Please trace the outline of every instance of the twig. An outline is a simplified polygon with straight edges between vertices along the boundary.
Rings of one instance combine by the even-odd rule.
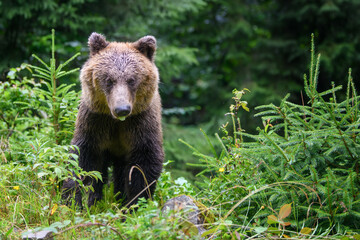
[[[148,183],[144,172],[139,165],[135,165],[133,166],[132,166],[129,172],[129,185],[131,185],[131,183],[132,173],[134,168],[138,170],[139,170],[143,177],[146,185],[146,186],[150,185]],[[148,195],[150,199],[151,200],[152,200],[151,193],[149,189],[148,191]],[[147,189],[149,188],[144,188]]]
[[[145,191],[153,184],[157,181],[155,180],[149,184],[140,192],[130,201],[125,205],[125,208],[127,208],[137,197]]]

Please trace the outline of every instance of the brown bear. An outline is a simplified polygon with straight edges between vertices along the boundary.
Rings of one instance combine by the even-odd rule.
[[[134,204],[139,197],[146,197],[154,192],[155,187],[154,180],[157,180],[162,170],[164,155],[162,144],[161,111],[161,100],[158,90],[159,74],[154,62],[154,58],[156,47],[156,39],[152,36],[146,36],[133,43],[113,42],[108,42],[102,34],[92,33],[88,42],[90,53],[89,58],[82,68],[80,75],[82,93],[74,136],[71,143],[79,148],[79,166],[86,171],[99,171],[102,175],[103,181],[97,181],[85,178],[86,184],[92,184],[94,191],[89,193],[88,206],[92,205],[102,197],[102,188],[108,177],[108,167],[113,165],[113,173],[114,191],[120,198],[124,198],[127,203]],[[70,180],[65,182],[63,188],[64,192],[63,196],[68,199],[76,188],[75,200],[77,205],[82,205],[81,196],[74,181]],[[147,184],[151,185],[146,191]]]

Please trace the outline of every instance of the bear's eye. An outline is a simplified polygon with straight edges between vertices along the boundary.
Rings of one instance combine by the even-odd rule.
[[[111,87],[114,83],[114,82],[111,78],[107,78],[106,81],[106,85],[107,87]]]
[[[133,78],[129,78],[127,81],[128,85],[133,86],[135,86],[136,82],[137,81]]]

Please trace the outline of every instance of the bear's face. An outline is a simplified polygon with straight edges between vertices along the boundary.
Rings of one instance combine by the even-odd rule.
[[[157,69],[154,63],[154,56],[156,48],[156,39],[151,36],[144,37],[133,43],[107,42],[104,36],[93,32],[89,38],[90,57],[82,68],[80,77],[82,84],[83,95],[82,100],[92,111],[96,112],[109,114],[116,119],[122,120],[131,115],[137,114],[147,109],[150,105],[155,92],[157,91],[159,79]]]

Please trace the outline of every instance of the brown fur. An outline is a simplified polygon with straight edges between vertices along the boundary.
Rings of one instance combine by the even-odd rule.
[[[131,201],[145,186],[144,180],[139,171],[134,170],[131,177],[131,186],[129,182],[129,170],[134,165],[138,166],[144,171],[148,184],[158,178],[162,169],[162,164],[164,156],[162,145],[161,114],[161,100],[158,92],[159,74],[154,62],[154,56],[156,48],[156,39],[151,36],[146,36],[133,43],[107,42],[104,36],[93,32],[89,39],[90,57],[81,70],[80,78],[82,87],[82,97],[76,124],[76,128],[72,144],[77,145],[80,151],[79,164],[84,170],[89,171],[95,170],[101,172],[105,181],[107,177],[107,169],[109,165],[114,165],[114,189],[115,193],[121,192],[127,201]],[[102,182],[93,182],[94,192],[90,193],[88,205],[91,205],[101,197]],[[71,192],[76,188],[74,182],[68,181],[64,183],[64,198],[68,198]],[[125,116],[119,116],[118,110],[124,108],[129,109]],[[80,206],[82,197],[77,194],[75,199]],[[148,197],[145,190],[139,197]],[[155,184],[149,188],[153,193]]]

